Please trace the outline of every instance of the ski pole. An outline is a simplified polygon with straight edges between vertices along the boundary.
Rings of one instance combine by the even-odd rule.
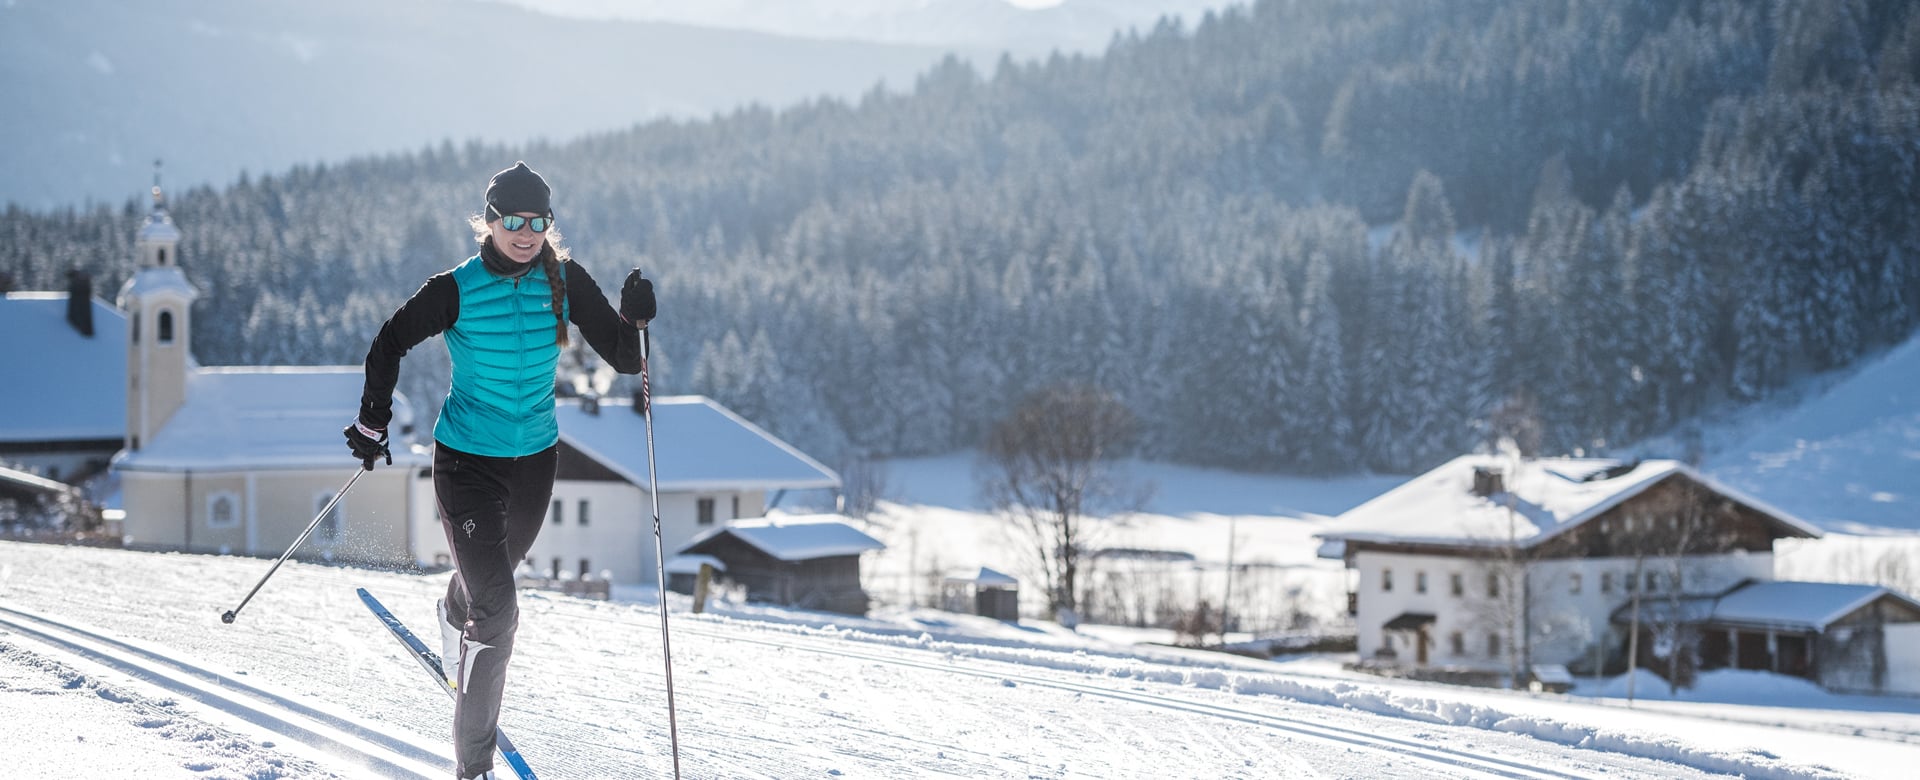
[[[357,469],[354,474],[317,515],[293,543],[287,549],[253,588],[241,601],[238,606],[225,612],[221,617],[222,622],[228,624],[235,622],[238,612],[243,608],[285,561],[309,536],[353,486],[360,476],[370,468]]]
[[[650,355],[650,332],[642,329],[641,376],[643,412],[646,433],[653,530],[656,547],[657,575],[666,688],[669,715],[670,739],[675,780],[680,779],[680,765],[674,697],[667,601],[666,575],[664,569],[664,546],[659,505],[657,471],[655,463],[650,387],[648,367]]]

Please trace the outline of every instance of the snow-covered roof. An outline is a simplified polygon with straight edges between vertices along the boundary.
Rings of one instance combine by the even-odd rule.
[[[129,298],[133,296],[147,296],[162,292],[169,292],[190,301],[198,297],[198,291],[178,267],[169,267],[146,268],[137,272],[124,283],[116,299],[122,306],[126,306]]]
[[[658,478],[661,491],[838,488],[841,480],[834,471],[710,399],[702,396],[654,397],[654,448],[658,458]],[[557,410],[562,440],[644,489],[649,485],[647,443],[644,418],[634,412],[630,399],[600,400],[598,413],[587,413],[576,399],[561,400]]]
[[[1724,623],[1764,625],[1824,631],[1830,624],[1862,608],[1881,597],[1891,595],[1920,610],[1920,603],[1885,587],[1854,584],[1776,581],[1753,583],[1737,589],[1718,600],[1712,612],[1712,621]]]
[[[177,242],[181,240],[181,233],[172,221],[169,214],[164,208],[156,206],[149,214],[147,219],[137,234],[137,240],[142,241],[169,242]]]
[[[1497,547],[1511,542],[1528,548],[1592,519],[1671,476],[1682,475],[1775,521],[1794,536],[1819,537],[1822,531],[1804,521],[1717,482],[1677,460],[1649,460],[1632,463],[1600,459],[1549,458],[1519,460],[1493,455],[1468,455],[1454,459],[1339,516],[1320,537],[1326,540]],[[1476,467],[1502,470],[1505,490],[1489,496],[1476,495],[1473,489]]]
[[[1833,623],[1884,597],[1893,597],[1920,612],[1920,602],[1886,587],[1855,584],[1789,581],[1757,581],[1745,583],[1724,594],[1716,596],[1689,596],[1674,600],[1659,596],[1645,598],[1639,606],[1641,621],[1663,622],[1676,619],[1681,623],[1823,632]],[[1623,605],[1614,611],[1613,619],[1629,622],[1631,605]]]
[[[0,407],[9,411],[0,417],[0,442],[119,439],[126,435],[127,320],[121,312],[97,298],[92,299],[94,336],[84,337],[65,320],[69,294],[62,292],[7,293],[0,306],[0,366],[5,366],[7,380],[0,383]]]
[[[680,548],[683,553],[721,535],[730,535],[779,560],[789,562],[858,554],[886,548],[884,544],[848,524],[839,515],[805,515],[755,521],[744,521],[711,530],[696,537]]]
[[[362,367],[239,367],[205,368],[189,372],[185,402],[156,435],[137,452],[121,452],[114,466],[123,471],[238,471],[307,468],[338,468],[344,471],[354,465],[341,431],[356,415],[364,383]],[[401,441],[392,446],[395,465],[426,465],[426,457],[409,452]],[[395,394],[395,420],[402,425],[413,416],[405,397]]]
[[[692,554],[675,555],[666,562],[665,571],[669,574],[684,574],[697,575],[702,565],[707,565],[720,572],[726,572],[726,565],[717,558],[710,555]]]
[[[1018,583],[1016,578],[988,567],[982,566],[975,572],[963,572],[948,576],[947,580],[958,583],[971,583],[983,587],[1017,587]]]
[[[1000,587],[1011,586],[1017,586],[1018,582],[1014,577],[990,568],[982,566],[973,580],[979,585]]]

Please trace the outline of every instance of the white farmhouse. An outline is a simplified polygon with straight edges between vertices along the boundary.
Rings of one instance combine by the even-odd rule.
[[[1641,632],[1632,632],[1634,605],[1729,593],[1744,583],[1773,580],[1775,539],[1819,537],[1817,527],[1718,483],[1677,460],[1628,462],[1582,459],[1515,460],[1496,456],[1463,456],[1343,514],[1323,534],[1323,555],[1342,558],[1355,573],[1350,598],[1361,662],[1416,675],[1426,669],[1482,674],[1482,678],[1525,675],[1536,665],[1618,669],[1630,651],[1647,658],[1671,655],[1677,620],[1654,627],[1640,614]]]
[[[657,580],[650,486],[657,477],[662,537],[667,558],[700,533],[727,526],[736,519],[759,518],[782,500],[784,491],[840,489],[841,478],[831,469],[703,395],[653,398],[654,446],[658,470],[650,474],[645,419],[629,400],[562,399],[557,409],[560,431],[557,477],[547,522],[529,553],[527,564],[545,577],[604,575],[615,583],[654,584]],[[445,566],[451,560],[425,469],[421,469],[410,539],[420,565]]]

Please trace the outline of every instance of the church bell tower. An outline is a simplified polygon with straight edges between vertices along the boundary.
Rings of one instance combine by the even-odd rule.
[[[127,450],[139,451],[184,402],[190,366],[191,305],[199,293],[179,268],[178,247],[181,236],[167,211],[156,160],[152,209],[135,240],[136,271],[119,292],[116,304],[126,313],[128,326]]]

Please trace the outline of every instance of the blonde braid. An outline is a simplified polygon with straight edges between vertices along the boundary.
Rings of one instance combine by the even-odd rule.
[[[564,312],[565,288],[561,275],[561,263],[550,243],[543,251],[541,259],[550,289],[552,302],[551,306],[556,322],[556,343],[562,349],[569,347],[567,320]]]

